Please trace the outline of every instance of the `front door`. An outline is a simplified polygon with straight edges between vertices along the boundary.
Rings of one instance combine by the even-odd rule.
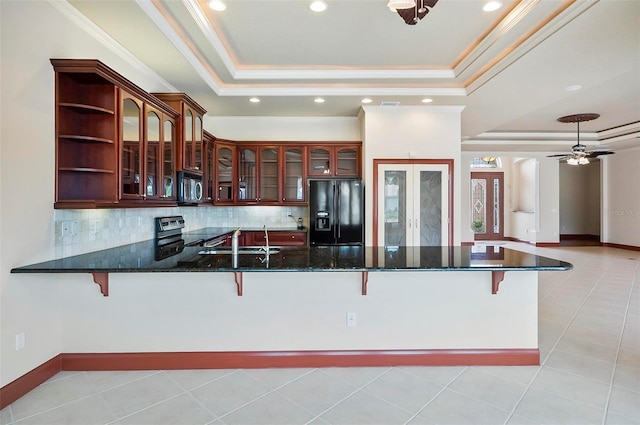
[[[495,240],[504,239],[503,198],[503,172],[471,172],[471,200],[470,204],[471,208],[470,214],[471,220],[470,226],[474,233],[474,240]]]

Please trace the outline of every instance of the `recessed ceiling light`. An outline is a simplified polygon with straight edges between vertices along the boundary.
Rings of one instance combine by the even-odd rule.
[[[226,9],[226,5],[220,0],[211,0],[208,2],[208,6],[212,9],[216,11],[223,11]]]
[[[570,92],[573,91],[577,91],[581,89],[583,87],[580,85],[570,85],[566,87],[565,86],[564,91]]]
[[[309,7],[312,11],[317,12],[322,12],[326,10],[327,9],[327,5],[324,1],[320,1],[316,0],[311,3]]]
[[[502,6],[502,2],[498,1],[489,1],[483,6],[483,10],[486,12],[489,12],[494,11],[498,9]]]
[[[366,104],[372,103],[372,99],[368,98],[365,98],[361,100],[361,103]]]
[[[433,102],[433,99],[429,98],[425,98],[420,101],[423,103],[429,103]]]
[[[323,103],[326,101],[322,98],[315,98],[314,101],[316,103]]]
[[[256,97],[253,97],[248,100],[252,103],[259,103],[261,100],[260,99]]]

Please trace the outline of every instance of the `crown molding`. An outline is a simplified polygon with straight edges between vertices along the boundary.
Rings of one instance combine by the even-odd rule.
[[[178,91],[174,86],[160,76],[131,53],[104,31],[74,7],[68,1],[54,0],[47,0],[49,4],[55,8],[69,19],[83,31],[121,58],[139,72],[153,79],[168,91]]]
[[[554,16],[551,16],[549,21],[531,35],[523,39],[521,43],[505,53],[503,57],[493,64],[489,64],[487,70],[481,70],[476,76],[472,77],[466,87],[470,95],[523,56],[570,22],[577,17],[596,4],[600,0],[580,1],[573,0],[572,3],[566,6],[561,6]],[[499,54],[496,58],[500,58]]]
[[[485,37],[454,67],[455,75],[459,76],[466,70],[488,50],[492,46],[499,41],[512,29],[533,10],[540,0],[524,0],[519,3],[511,12],[491,30],[489,34]]]
[[[374,69],[324,69],[320,70],[314,69],[305,70],[295,69],[284,69],[250,70],[246,69],[244,70],[237,70],[232,73],[233,78],[239,80],[309,80],[344,79],[357,80],[377,79],[394,80],[419,79],[454,79],[455,75],[454,71],[449,69],[436,69],[396,70]]]
[[[311,96],[315,95],[332,96],[423,96],[466,96],[466,90],[462,88],[421,88],[403,87],[399,88],[377,87],[342,87],[320,86],[313,86],[311,87],[222,87],[218,94],[221,96]]]
[[[168,22],[152,2],[145,0],[135,0],[137,4],[183,56],[203,80],[216,94],[220,94],[220,85],[216,78],[202,63]]]

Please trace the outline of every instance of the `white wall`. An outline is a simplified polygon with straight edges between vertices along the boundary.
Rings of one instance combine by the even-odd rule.
[[[374,226],[373,221],[373,159],[406,159],[411,158],[454,159],[453,177],[454,181],[454,240],[449,243],[453,245],[460,245],[461,221],[459,202],[461,191],[461,153],[460,149],[461,131],[461,113],[463,106],[423,106],[411,107],[395,106],[391,107],[381,106],[365,106],[360,117],[363,122],[364,132],[362,137],[365,148],[363,156],[364,163],[366,216],[365,215],[366,231],[365,241],[368,245],[372,244]]]
[[[603,158],[603,223],[601,239],[602,242],[640,247],[640,147],[619,152],[614,155],[610,155]]]

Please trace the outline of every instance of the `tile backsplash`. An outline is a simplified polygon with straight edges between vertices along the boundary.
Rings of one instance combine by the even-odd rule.
[[[295,226],[294,218],[287,217],[289,213],[295,218],[302,217],[306,226],[308,219],[308,209],[303,207],[267,206],[235,207],[210,207],[140,208],[136,209],[58,210],[54,210],[55,230],[55,257],[60,258],[109,248],[147,240],[154,238],[154,217],[181,215],[185,218],[185,232],[206,227],[259,227],[266,224],[268,228],[289,227]]]

